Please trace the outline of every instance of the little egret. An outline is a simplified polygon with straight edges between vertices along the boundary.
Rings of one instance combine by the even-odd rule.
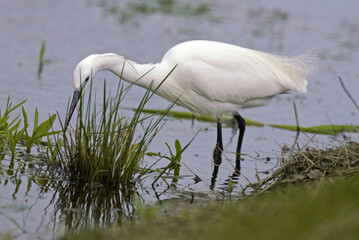
[[[163,98],[186,108],[195,114],[213,115],[217,117],[217,143],[213,153],[215,163],[220,164],[223,147],[222,139],[221,116],[225,113],[233,113],[239,127],[239,135],[237,147],[236,166],[239,170],[242,141],[245,130],[245,121],[237,111],[242,108],[246,108],[266,105],[273,96],[291,90],[301,93],[306,93],[307,82],[306,77],[311,71],[310,54],[292,58],[281,57],[229,44],[211,41],[198,40],[181,43],[169,49],[158,64],[139,64],[123,57],[112,53],[90,55],[80,62],[74,70],[74,85],[75,89],[72,102],[65,123],[66,130],[76,105],[86,85],[92,80],[95,73],[102,70],[108,70],[125,80],[145,88],[149,88],[153,91],[160,85],[155,93]],[[165,81],[162,80],[173,70]]]

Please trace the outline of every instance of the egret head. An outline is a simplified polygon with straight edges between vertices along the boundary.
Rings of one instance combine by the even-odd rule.
[[[85,87],[87,86],[92,79],[94,74],[95,74],[98,70],[95,65],[95,61],[98,55],[94,54],[87,57],[79,63],[76,67],[74,71],[74,86],[75,90],[74,92],[72,101],[66,118],[64,131],[65,129],[65,132],[71,119],[72,115]]]
[[[80,91],[85,88],[91,80],[94,74],[98,71],[97,67],[95,63],[97,63],[96,58],[97,60],[99,55],[95,54],[92,54],[84,59],[80,62],[79,62],[74,71],[74,83],[75,91]]]

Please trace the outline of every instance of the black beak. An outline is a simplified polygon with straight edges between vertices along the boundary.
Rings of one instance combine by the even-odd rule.
[[[71,101],[71,106],[70,106],[68,114],[67,114],[64,128],[64,132],[66,132],[68,126],[74,111],[77,104],[81,96],[81,90],[75,90],[73,96],[72,103]]]

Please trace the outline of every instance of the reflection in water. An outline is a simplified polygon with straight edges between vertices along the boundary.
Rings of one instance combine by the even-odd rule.
[[[28,154],[24,153],[13,159],[6,154],[0,156],[0,173],[5,178],[0,179],[2,190],[0,200],[4,200],[3,192],[7,192],[7,197],[22,208],[15,214],[6,208],[7,203],[1,202],[0,220],[11,228],[4,227],[1,229],[12,229],[13,234],[18,236],[47,235],[59,236],[68,231],[75,232],[86,229],[102,228],[121,225],[135,222],[137,218],[136,206],[147,199],[147,195],[154,194],[160,204],[164,200],[168,200],[174,198],[171,191],[181,185],[177,180],[190,175],[180,175],[180,168],[184,166],[176,165],[173,169],[173,177],[167,177],[158,182],[158,186],[151,190],[133,186],[121,186],[117,187],[98,184],[90,184],[76,180],[72,181],[58,168],[45,160],[44,154]],[[220,190],[230,193],[233,186],[239,179],[239,171],[235,169],[232,176],[215,188],[219,168],[216,164],[213,172],[210,190]],[[191,194],[188,203],[194,203],[194,192],[176,191],[187,197]],[[24,218],[29,219],[35,218],[41,221],[30,222]],[[199,180],[195,177],[193,184],[197,184]]]
[[[40,193],[46,193],[49,189],[53,187],[52,184],[55,183],[51,181],[52,175],[47,172],[53,166],[47,163],[43,154],[31,155],[33,154],[27,154],[24,147],[19,147],[19,152],[15,158],[10,157],[12,156],[7,155],[5,150],[0,156],[0,173],[2,177],[0,180],[0,184],[4,187],[8,187],[12,189],[12,184],[14,187],[12,194],[12,198],[17,200],[18,196],[17,195],[23,182],[27,183],[25,191],[25,194],[29,194],[29,192],[33,184],[40,187]]]
[[[47,193],[55,188],[56,181],[53,180],[53,175],[48,174],[49,164],[46,164],[44,154],[38,153],[39,149],[35,150],[37,154],[27,154],[24,146],[18,144],[17,149],[17,153],[15,157],[10,156],[6,149],[0,147],[1,152],[0,157],[0,172],[1,176],[0,181],[0,223],[0,233],[11,233],[15,237],[19,235],[32,235],[36,232],[43,233],[43,221],[32,221],[32,219],[40,219],[44,211],[38,211],[38,203],[43,201]]]
[[[115,225],[120,225],[126,222],[133,222],[135,219],[135,210],[134,203],[142,198],[133,186],[119,187],[108,187],[101,185],[91,185],[77,182],[67,181],[67,177],[56,168],[56,166],[44,161],[44,157],[41,153],[37,155],[21,153],[17,158],[12,158],[5,153],[0,155],[0,185],[2,190],[0,193],[0,221],[3,226],[0,226],[0,232],[12,230],[12,236],[22,235],[44,234],[44,232],[52,231],[52,234],[56,234],[61,229],[68,231],[78,231],[82,229],[91,229],[97,227],[107,227]],[[32,222],[24,219],[43,219],[39,222]],[[53,226],[50,231],[51,224]]]
[[[9,93],[14,101],[29,99],[28,104],[43,110],[40,118],[47,118],[48,112],[58,111],[64,115],[70,86],[66,87],[63,79],[71,79],[73,63],[87,51],[101,51],[105,48],[123,49],[125,55],[141,55],[141,60],[158,59],[160,53],[175,42],[196,38],[217,39],[271,52],[293,54],[314,47],[318,48],[324,71],[319,71],[315,81],[310,86],[310,94],[300,99],[302,110],[301,124],[324,123],[330,118],[331,122],[338,123],[342,122],[349,123],[355,120],[357,115],[343,99],[348,99],[344,92],[338,92],[338,81],[326,81],[335,78],[339,75],[351,81],[352,88],[358,88],[353,76],[358,76],[358,68],[353,68],[358,62],[359,36],[356,6],[355,2],[313,1],[308,4],[291,1],[281,1],[274,3],[267,1],[227,1],[214,1],[209,14],[213,21],[158,14],[140,16],[135,24],[116,25],[100,13],[104,10],[86,5],[91,1],[35,1],[27,1],[4,1],[4,6],[0,8],[4,21],[0,21],[0,28],[8,30],[0,39],[1,44],[8,47],[1,49],[6,55],[1,64],[4,70],[1,82],[0,94],[5,102]],[[102,186],[73,185],[62,178],[46,173],[48,165],[37,158],[38,152],[31,155],[16,151],[20,154],[13,159],[6,152],[8,147],[0,144],[0,234],[11,230],[13,235],[27,240],[25,234],[43,232],[51,225],[55,226],[50,230],[56,232],[60,225],[72,231],[93,226],[106,226],[134,220],[134,203],[139,195],[134,189],[108,189]],[[278,143],[292,142],[291,135],[266,128],[259,130],[253,129],[258,138],[246,146],[246,153],[252,155],[258,151],[266,152],[278,149]],[[170,188],[164,183],[156,189],[166,188],[152,198],[174,199],[178,193],[186,197],[188,192],[195,193],[197,202],[199,193],[207,194],[208,185],[190,181],[186,178],[174,178]],[[267,118],[268,122],[291,122],[291,106],[285,107],[286,98],[282,95],[270,107],[251,114],[257,118]],[[255,172],[254,164],[250,165],[247,157],[241,172],[241,176],[234,175],[226,180],[219,167],[214,167],[211,184],[211,190],[228,189],[233,181]],[[36,75],[37,55],[33,49],[37,50],[44,38],[47,42],[53,63],[44,69],[42,76],[44,81],[39,81]],[[152,145],[155,150],[174,135],[180,140],[186,138],[188,133],[184,130],[187,123],[174,122],[177,128],[165,128],[169,130],[159,144]],[[208,155],[208,141],[197,141],[192,144],[192,151],[205,159]],[[201,164],[193,164],[195,173],[202,171],[204,178],[210,175],[210,168]],[[74,33],[83,36],[75,41],[63,41],[73,37]],[[19,40],[28,42],[19,51]],[[36,34],[39,26],[44,28],[43,34]],[[336,93],[334,97],[326,97],[330,92]],[[187,184],[182,190],[171,190]],[[156,107],[163,103],[154,99]],[[16,26],[28,26],[19,31]],[[209,126],[198,124],[199,128],[206,128]],[[112,4],[104,5],[106,11]],[[256,157],[252,163],[261,162]],[[264,144],[259,138],[268,139]],[[50,18],[56,18],[56,21],[46,21]],[[144,34],[149,41],[143,41]],[[134,94],[133,99],[137,99],[138,95]],[[272,138],[276,133],[279,138]],[[122,3],[125,8],[127,0]],[[101,39],[97,36],[108,36]],[[54,16],[53,11],[59,12]],[[136,105],[131,101],[130,106]],[[323,2],[326,7],[323,11]],[[322,109],[326,110],[324,115]]]
[[[91,185],[80,181],[70,181],[64,172],[55,165],[47,161],[44,153],[28,154],[20,152],[13,160],[7,153],[0,155],[0,172],[2,177],[0,181],[2,189],[0,200],[0,218],[1,222],[6,222],[4,229],[11,229],[15,236],[27,236],[49,234],[58,236],[68,231],[77,232],[84,229],[102,228],[121,225],[125,223],[132,223],[136,221],[136,204],[142,203],[148,194],[154,194],[160,204],[162,199],[169,199],[168,190],[176,189],[179,179],[187,176],[180,176],[180,165],[176,165],[173,169],[173,176],[159,181],[158,188],[139,193],[135,186],[121,186],[117,187],[98,184]],[[13,206],[22,207],[16,212],[6,208],[8,204],[2,200],[6,199],[16,202]],[[215,167],[213,178],[213,189],[217,177],[218,167]],[[34,219],[41,220],[32,222],[23,219]],[[194,178],[194,184],[198,183],[198,179]],[[192,192],[191,203],[195,197]],[[172,179],[171,183],[167,179]],[[7,196],[3,197],[5,192]]]
[[[109,227],[115,225],[120,225],[126,222],[132,222],[134,219],[134,204],[136,197],[140,197],[135,190],[130,188],[107,188],[103,185],[91,186],[84,184],[75,184],[68,182],[62,182],[59,185],[53,196],[53,201],[50,203],[54,204],[54,217],[59,216],[59,220],[60,226],[64,227],[66,231],[76,231],[82,229],[90,229],[96,227]]]
[[[240,171],[240,160],[236,161],[236,166],[234,169],[233,173],[229,178],[225,180],[223,184],[220,184],[224,186],[225,187],[218,188],[230,193],[232,188],[233,188],[233,184],[237,183],[239,181]],[[215,164],[214,167],[211,180],[210,190],[214,190],[216,185],[217,178],[219,169],[219,165]]]

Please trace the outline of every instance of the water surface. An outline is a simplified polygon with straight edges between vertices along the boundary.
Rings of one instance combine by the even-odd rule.
[[[358,124],[358,113],[336,78],[340,75],[355,99],[359,88],[359,18],[357,12],[359,5],[358,1],[270,1],[201,1],[209,6],[210,11],[198,16],[189,16],[186,12],[166,13],[135,13],[124,21],[120,12],[108,10],[117,5],[119,9],[128,10],[129,6],[126,1],[119,4],[114,1],[55,1],[41,0],[35,1],[20,0],[0,2],[0,105],[3,110],[8,94],[14,103],[28,99],[25,105],[31,121],[36,106],[40,114],[40,121],[47,119],[49,115],[57,112],[63,117],[73,90],[72,73],[77,63],[89,54],[96,53],[115,52],[139,63],[159,62],[166,51],[177,43],[194,39],[203,39],[221,41],[281,55],[295,56],[314,50],[319,56],[316,74],[310,78],[307,95],[292,93],[275,97],[269,106],[241,111],[242,116],[266,123],[296,125],[292,101],[296,101],[299,123],[304,126],[331,124]],[[168,153],[165,142],[173,146],[176,138],[184,145],[191,140],[196,133],[201,131],[183,156],[182,161],[204,181],[196,183],[190,171],[183,167],[180,173],[182,177],[170,190],[162,182],[155,193],[148,185],[152,176],[144,184],[143,188],[134,189],[132,194],[117,193],[108,204],[103,192],[92,195],[81,191],[74,193],[65,181],[55,188],[50,180],[42,177],[38,161],[31,165],[37,149],[29,156],[20,155],[12,163],[8,155],[1,157],[0,232],[14,230],[14,234],[22,238],[46,238],[63,227],[82,225],[89,227],[119,221],[133,221],[132,213],[138,198],[147,203],[153,203],[160,199],[183,199],[188,202],[194,197],[195,201],[220,198],[228,178],[233,172],[233,164],[237,135],[233,136],[233,128],[224,128],[224,142],[227,160],[223,160],[215,188],[211,191],[212,155],[216,137],[216,124],[168,118],[163,128],[150,147],[150,151]],[[242,175],[234,190],[237,194],[250,181],[256,180],[256,171],[263,172],[276,166],[283,144],[291,146],[296,133],[267,127],[247,127],[242,150],[247,155],[242,163]],[[110,73],[102,72],[96,75],[95,88],[101,92],[104,77],[113,88],[117,86],[117,77]],[[127,98],[125,107],[135,107],[144,93],[143,89],[134,86]],[[45,58],[50,60],[39,77],[37,73],[39,53],[42,41],[46,43]],[[168,102],[156,96],[148,103],[148,108],[167,108]],[[319,147],[331,142],[328,137],[319,135],[314,138]],[[300,134],[300,144],[306,144],[311,135]],[[77,222],[83,212],[88,218],[88,222]],[[125,115],[131,116],[132,112],[123,110]],[[358,137],[353,134],[349,134],[353,139]],[[185,110],[177,106],[174,110]],[[153,161],[147,157],[146,162]]]

